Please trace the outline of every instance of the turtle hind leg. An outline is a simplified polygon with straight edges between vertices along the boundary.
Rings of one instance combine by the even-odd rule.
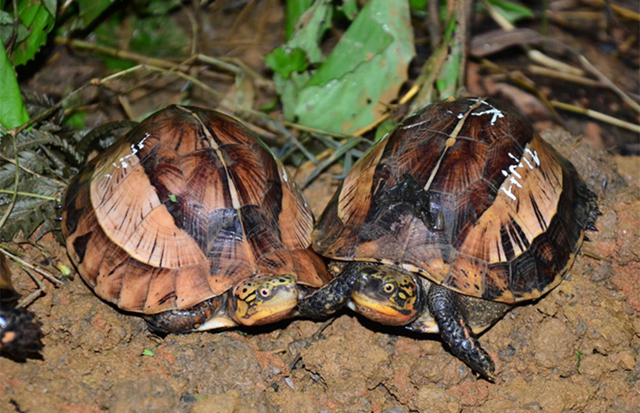
[[[351,293],[355,283],[357,270],[360,266],[355,263],[347,265],[343,271],[333,280],[323,287],[300,299],[298,306],[298,312],[300,316],[312,319],[322,319],[327,317],[346,307],[351,298]]]
[[[460,302],[458,293],[439,285],[432,285],[427,296],[427,305],[438,326],[442,338],[448,345],[452,353],[480,375],[489,380],[493,381],[495,368],[494,363],[489,355],[481,346],[470,326],[463,307]]]
[[[171,310],[156,314],[144,315],[142,316],[146,322],[150,331],[156,334],[181,333],[186,333],[198,330],[210,320],[214,318],[216,314],[223,313],[224,301],[218,296],[202,302],[190,308],[183,310]],[[227,328],[235,325],[231,323],[228,325],[220,325],[219,328]]]

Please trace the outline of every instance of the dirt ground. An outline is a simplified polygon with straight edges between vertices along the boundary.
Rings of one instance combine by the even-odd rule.
[[[640,156],[612,156],[553,128],[542,135],[572,161],[598,197],[602,215],[596,224],[600,231],[591,234],[563,284],[538,301],[515,308],[479,339],[496,362],[496,383],[478,379],[464,364],[449,353],[437,336],[415,336],[398,329],[385,329],[347,313],[328,324],[299,320],[263,328],[159,337],[150,333],[140,318],[124,314],[98,299],[78,276],[64,279],[63,287],[48,285],[47,293],[28,308],[42,321],[45,347],[41,359],[19,362],[0,356],[0,412],[254,412],[476,412],[606,412],[639,412],[640,404]],[[282,9],[277,0],[264,1],[270,16],[257,33],[252,22],[233,28],[234,17],[221,16],[216,36],[224,40],[229,29],[236,40],[259,38],[262,43],[225,50],[211,46],[202,52],[240,58],[256,70],[263,66],[263,56],[282,42]],[[29,88],[59,96],[97,76],[94,62],[55,52],[46,67],[28,81]],[[305,192],[317,217],[339,183],[329,175],[342,173],[338,165],[315,181]],[[53,262],[72,267],[64,249],[49,235],[38,243],[53,253]],[[34,283],[12,262],[15,287],[24,295],[35,289]],[[101,110],[86,118],[88,126],[106,121],[98,115],[111,109],[108,103],[99,103]],[[39,250],[12,244],[35,261],[44,260]]]
[[[572,160],[598,196],[603,215],[597,222],[600,232],[592,234],[564,283],[537,302],[517,307],[480,338],[498,366],[496,384],[478,379],[433,336],[415,337],[398,330],[383,329],[346,313],[324,328],[323,323],[299,320],[259,330],[156,336],[148,332],[142,319],[120,313],[94,296],[78,277],[65,280],[63,288],[52,288],[30,308],[43,324],[45,350],[42,359],[19,362],[0,357],[0,406],[2,411],[31,412],[67,411],[72,412],[169,412],[373,412],[544,411],[635,412],[640,410],[640,316],[640,187],[626,184],[622,177],[638,182],[638,158],[632,158],[618,172],[614,159],[561,132],[552,131],[543,135]],[[305,192],[317,214],[323,208],[338,182],[325,174]],[[63,248],[50,238],[40,243],[54,253],[54,261],[70,265]],[[23,292],[34,288],[30,281],[14,266],[16,288]],[[29,251],[34,260],[43,258],[33,249]]]

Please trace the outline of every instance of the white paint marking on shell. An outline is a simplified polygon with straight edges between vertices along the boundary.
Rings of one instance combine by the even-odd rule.
[[[511,153],[507,155],[516,162],[509,166],[508,170],[502,170],[501,172],[505,178],[509,178],[510,184],[507,189],[504,185],[500,189],[510,197],[514,202],[517,198],[512,191],[513,185],[515,185],[519,188],[523,188],[519,181],[515,177],[522,180],[522,176],[517,171],[518,168],[524,168],[524,164],[520,161],[524,161],[531,170],[535,169],[536,166],[540,166],[540,160],[536,151],[532,151],[527,147],[524,152],[531,157],[531,162],[524,154],[520,159]],[[535,163],[535,167],[533,163]]]
[[[408,125],[403,126],[402,129],[410,129],[419,126],[428,122],[429,121],[425,121],[427,120],[415,123]]]
[[[143,138],[136,144],[131,144],[130,147],[132,153],[120,158],[118,161],[120,164],[113,162],[112,165],[116,168],[125,168],[129,167],[129,163],[126,162],[127,159],[137,154],[144,147],[144,143],[151,135],[147,132]],[[112,176],[108,176],[109,178]]]
[[[531,156],[536,165],[540,166],[540,161],[536,150],[532,152],[529,148],[526,148],[525,151],[527,153]]]
[[[475,112],[470,114],[473,116],[481,116],[489,114],[492,115],[491,124],[492,125],[494,125],[497,119],[500,118],[504,118],[505,116],[501,111],[482,99],[469,99],[474,102],[479,102],[479,101],[483,104],[490,107],[491,109],[480,112]]]

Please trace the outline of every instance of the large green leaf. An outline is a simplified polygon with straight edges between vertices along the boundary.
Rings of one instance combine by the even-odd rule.
[[[0,47],[0,89],[2,92],[2,102],[0,102],[0,124],[6,128],[10,129],[20,125],[28,121],[29,117],[22,99],[15,72],[8,57],[4,47]]]
[[[24,64],[33,58],[38,51],[46,42],[49,32],[53,29],[55,21],[55,1],[49,0],[45,1],[25,0],[18,1],[18,15],[21,22],[29,31],[28,37],[13,50],[13,63],[15,67]]]
[[[293,103],[282,100],[285,106],[289,105],[293,106],[293,114],[299,124],[332,132],[349,134],[372,123],[386,112],[388,104],[397,98],[401,85],[407,78],[408,66],[414,55],[413,37],[407,0],[371,0],[363,8],[324,63],[298,92]]]
[[[287,0],[286,5],[286,20],[285,25],[286,35],[286,39],[290,39],[300,18],[303,14],[312,4],[314,0]]]
[[[14,23],[13,14],[6,11],[0,10],[0,38],[3,44],[7,44],[9,40],[13,34],[14,27]],[[25,40],[28,36],[29,32],[26,27],[22,23],[18,23],[15,41],[16,44],[18,44]]]
[[[78,16],[82,23],[82,27],[86,27],[105,11],[112,4],[112,0],[76,0],[79,10]]]

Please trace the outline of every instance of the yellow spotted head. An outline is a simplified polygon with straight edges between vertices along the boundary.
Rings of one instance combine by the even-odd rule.
[[[239,324],[247,326],[266,324],[276,322],[290,316],[297,306],[299,293],[296,278],[290,275],[282,275],[280,276],[256,276],[240,281],[232,290],[229,298],[230,316]]]
[[[352,303],[358,313],[374,321],[387,325],[407,325],[417,317],[422,312],[421,305],[420,289],[414,275],[408,272],[383,266],[366,265],[359,268],[352,295]]]

